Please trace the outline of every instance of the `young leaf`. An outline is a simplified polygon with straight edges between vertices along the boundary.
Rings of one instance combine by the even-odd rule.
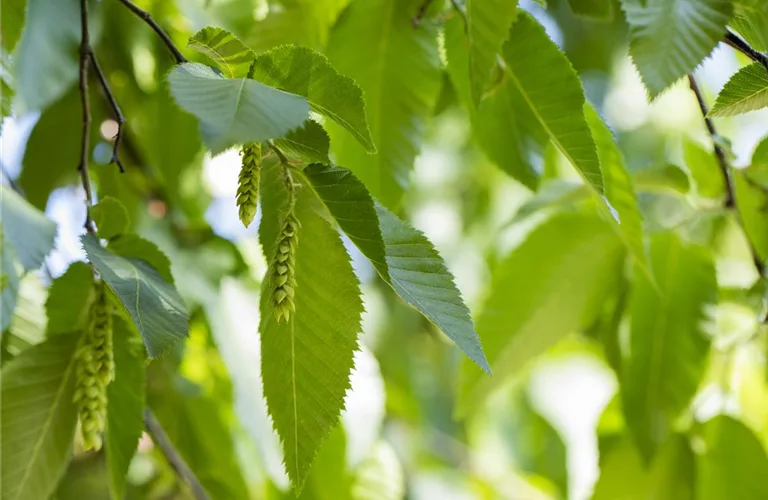
[[[330,144],[330,138],[321,125],[312,120],[307,120],[301,128],[290,131],[285,137],[277,139],[274,142],[280,151],[287,157],[289,161],[296,161],[302,163],[315,163],[330,164],[329,156]]]
[[[643,270],[636,269],[633,279],[634,288],[630,302],[630,357],[627,361],[624,377],[620,380],[626,421],[645,459],[650,460],[658,446],[670,435],[672,424],[692,398],[704,372],[709,348],[709,340],[702,330],[705,319],[705,307],[716,299],[717,289],[714,266],[710,257],[702,248],[682,242],[674,233],[658,233],[651,239],[650,262],[655,282],[655,286]]]
[[[295,216],[299,223],[294,269],[296,282],[293,311],[288,319],[277,320],[273,306],[272,295],[274,284],[266,280],[262,289],[261,312],[261,356],[264,391],[269,411],[284,448],[286,469],[296,489],[300,490],[321,443],[339,420],[349,382],[362,312],[359,284],[350,264],[350,260],[338,235],[328,223],[316,210],[316,200],[309,189],[297,188],[298,199],[295,208]],[[275,255],[275,244],[278,240],[271,227],[261,225],[262,238],[274,242],[264,250],[271,261]],[[264,217],[284,217],[284,210],[263,198]],[[264,169],[263,177],[276,177],[278,168]]]
[[[610,0],[567,0],[574,14],[578,16],[597,21],[611,21],[613,18],[613,2]]]
[[[426,237],[373,200],[363,184],[346,169],[315,164],[307,167],[304,172],[312,185],[341,228],[372,263],[382,278],[389,283],[398,295],[415,308],[453,340],[479,367],[490,373],[490,368],[484,354],[468,310],[443,260]]]
[[[532,231],[523,243],[515,249],[496,269],[490,288],[490,293],[478,319],[477,328],[487,356],[494,371],[494,378],[483,377],[481,372],[467,363],[463,364],[457,413],[465,416],[479,407],[489,393],[504,383],[510,375],[520,370],[528,362],[564,337],[591,321],[606,294],[611,291],[623,263],[623,251],[621,243],[607,223],[595,215],[575,212],[563,212],[555,215]]]
[[[698,460],[698,491],[700,500],[717,500],[731,498],[742,500],[756,500],[768,498],[768,484],[764,479],[768,471],[768,457],[764,448],[757,436],[741,422],[729,416],[721,415],[715,417],[704,424],[702,435],[706,445],[704,453]]]
[[[91,216],[97,228],[100,237],[109,240],[128,231],[130,222],[127,210],[119,200],[110,196],[105,196],[100,199],[98,204],[92,207],[90,211]]]
[[[268,52],[258,55],[253,64],[253,78],[263,83],[306,98],[312,110],[332,120],[342,127],[363,146],[369,154],[377,151],[370,134],[366,117],[365,105],[360,87],[350,78],[338,72],[329,62],[325,56],[308,48],[288,45],[278,47]]]
[[[132,318],[142,336],[151,359],[160,356],[175,342],[188,336],[188,315],[186,307],[177,290],[145,261],[138,258],[128,258],[117,255],[103,248],[96,237],[90,234],[81,236],[81,242],[89,260],[125,307]]]
[[[46,315],[48,320],[46,333],[49,337],[55,335],[80,330],[87,324],[87,317],[92,297],[94,281],[93,273],[85,262],[73,262],[63,275],[54,280],[49,290],[48,297],[45,304]]]
[[[435,25],[424,22],[415,30],[412,24],[412,16],[422,2],[418,0],[370,0],[362,2],[353,2],[339,19],[329,38],[327,53],[330,60],[341,73],[352,77],[363,90],[371,136],[378,150],[376,156],[371,156],[333,125],[328,127],[336,162],[349,168],[361,179],[376,198],[390,208],[397,206],[410,175],[414,159],[420,150],[427,118],[434,108],[440,89],[441,77]]]
[[[479,104],[491,76],[492,69],[496,66],[497,55],[501,49],[502,45],[509,35],[509,30],[517,12],[517,0],[468,0],[466,11],[466,31],[469,44],[469,76],[471,84],[471,92],[474,105]]]
[[[17,193],[5,186],[0,186],[0,211],[3,217],[2,222],[3,244],[12,246],[25,271],[35,270],[41,266],[48,253],[52,250],[56,233],[56,224],[32,206]]]
[[[249,68],[255,56],[254,52],[230,32],[221,28],[209,26],[199,31],[189,39],[187,46],[207,56],[216,62],[224,75],[230,78],[246,78]]]
[[[299,126],[308,118],[309,106],[305,98],[273,88],[256,81],[242,78],[228,79],[218,74],[210,67],[196,63],[185,63],[174,68],[168,76],[171,92],[179,106],[200,119],[202,138],[215,155],[236,144],[256,142],[283,136],[290,130]]]
[[[630,29],[631,40],[629,52],[652,99],[656,98],[660,93],[679,79],[694,70],[711,52],[723,37],[732,12],[732,1],[725,0],[621,0]]]
[[[549,135],[552,141],[590,185],[601,195],[604,191],[602,174],[595,144],[586,121],[584,111],[585,98],[580,80],[566,57],[548,36],[543,27],[528,14],[521,12],[503,49],[504,59],[507,64],[509,77],[525,100],[531,111]]]
[[[1,395],[4,403],[0,411],[2,436],[1,457],[3,464],[0,485],[3,500],[47,500],[54,490],[69,461],[77,420],[77,413],[73,403],[74,381],[74,354],[80,334],[71,333],[54,337],[25,351],[18,357],[9,362],[2,370]]]
[[[110,490],[113,500],[120,500],[124,498],[129,464],[138,447],[138,443],[144,429],[143,413],[145,396],[145,384],[146,380],[144,361],[140,351],[140,345],[133,342],[134,334],[120,318],[114,317],[113,338],[115,370],[115,380],[107,386],[108,398],[105,447],[109,472]]]
[[[742,68],[730,78],[721,91],[709,113],[710,116],[732,116],[763,108],[768,106],[768,71],[761,63],[754,63]]]

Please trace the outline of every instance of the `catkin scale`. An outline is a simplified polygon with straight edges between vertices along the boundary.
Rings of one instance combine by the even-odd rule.
[[[239,211],[239,217],[245,227],[248,227],[253,220],[255,216],[257,208],[262,152],[260,143],[251,143],[243,146],[241,151],[242,159],[242,165],[238,180],[238,185],[236,201]]]
[[[87,450],[99,450],[102,445],[102,435],[105,428],[107,404],[107,386],[114,378],[114,364],[112,338],[112,319],[108,304],[108,300],[104,283],[100,281],[95,286],[95,297],[90,309],[90,322],[87,330],[82,337],[76,357],[76,388],[72,399],[78,410],[84,447]]]
[[[271,266],[271,274],[273,283],[272,302],[277,322],[284,320],[288,321],[295,308],[294,300],[295,280],[294,265],[296,249],[298,242],[297,230],[300,224],[290,209],[286,217],[277,246],[276,255]]]

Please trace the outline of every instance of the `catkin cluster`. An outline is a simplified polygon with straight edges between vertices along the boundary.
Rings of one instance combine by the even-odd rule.
[[[276,256],[272,266],[272,276],[274,281],[273,303],[276,319],[279,323],[284,318],[287,322],[295,309],[294,299],[295,283],[295,273],[294,269],[296,248],[298,244],[298,232],[299,223],[290,210],[286,218],[277,246]]]
[[[238,178],[237,201],[237,205],[239,209],[239,217],[245,227],[248,227],[255,217],[257,206],[262,153],[260,143],[252,143],[243,146],[241,151],[242,159],[242,167]]]
[[[90,324],[83,336],[76,357],[76,387],[73,400],[78,409],[84,446],[86,450],[99,450],[102,445],[102,435],[105,429],[107,404],[107,386],[114,378],[114,366],[112,336],[112,319],[108,305],[108,300],[104,283],[100,280],[95,286],[95,298],[90,310]]]

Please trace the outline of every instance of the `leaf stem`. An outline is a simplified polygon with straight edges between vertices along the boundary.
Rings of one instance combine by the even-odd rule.
[[[103,72],[93,51],[91,49],[89,53],[91,63],[98,77],[101,86],[111,106],[118,124],[118,129],[116,135],[114,136],[113,151],[110,163],[116,163],[121,173],[125,173],[125,169],[120,160],[118,154],[124,127],[126,120],[110,88],[107,80]]]
[[[159,422],[149,408],[145,408],[144,413],[144,418],[145,426],[154,443],[158,446],[176,473],[189,485],[196,500],[211,500],[196,476],[183,459],[173,445]]]
[[[78,169],[85,194],[86,216],[85,227],[88,232],[95,233],[94,225],[90,215],[90,211],[92,204],[92,190],[88,170],[89,140],[91,117],[88,94],[88,72],[91,50],[89,39],[88,18],[88,0],[80,0],[81,34],[81,39],[79,65],[79,88],[81,97],[82,115],[82,136],[80,161]]]
[[[768,72],[768,55],[754,49],[742,38],[730,30],[727,30],[724,39],[724,43],[741,52],[754,61],[760,63]]]
[[[132,12],[152,28],[161,39],[170,51],[178,64],[189,62],[182,54],[171,39],[169,35],[161,28],[148,12],[140,8],[129,0],[118,0]]]

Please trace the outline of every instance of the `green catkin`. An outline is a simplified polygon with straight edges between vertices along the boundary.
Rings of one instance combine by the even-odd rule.
[[[238,180],[237,198],[236,200],[239,211],[239,217],[246,228],[250,225],[256,215],[258,197],[262,152],[260,143],[252,143],[243,146],[241,151],[242,159],[242,165]]]
[[[107,397],[107,386],[114,378],[114,364],[112,338],[112,319],[108,304],[108,300],[104,283],[100,281],[95,284],[95,298],[90,310],[90,325],[81,340],[76,359],[76,387],[73,400],[78,410],[84,446],[85,450],[99,450],[102,446],[102,436],[106,423]]]
[[[294,267],[296,250],[298,243],[298,235],[299,221],[294,217],[292,207],[286,216],[282,232],[278,241],[274,260],[271,267],[271,274],[273,282],[273,292],[272,297],[276,320],[280,323],[283,319],[288,321],[295,309],[294,294],[296,287]]]

